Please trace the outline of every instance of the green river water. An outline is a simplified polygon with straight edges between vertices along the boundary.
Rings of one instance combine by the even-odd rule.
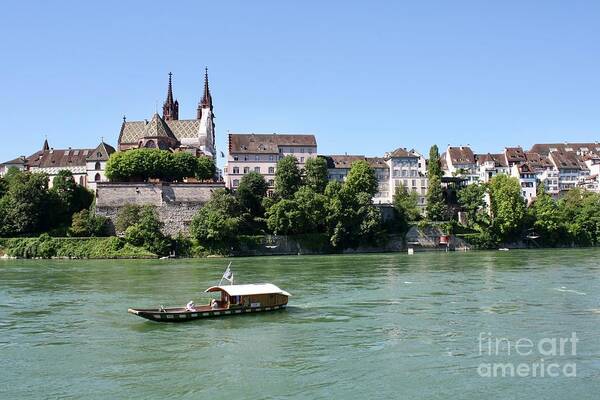
[[[237,258],[232,260],[236,283],[271,282],[292,293],[288,310],[174,324],[150,322],[125,312],[128,307],[179,305],[204,299],[203,289],[217,283],[229,260],[74,261],[0,260],[0,399],[111,399],[132,398],[155,399],[548,399],[597,399],[600,395],[600,250],[594,249],[493,252],[439,253]],[[522,376],[486,376],[496,363],[523,364],[531,370]],[[488,353],[488,345],[498,338],[530,340],[534,349],[517,354],[514,347],[508,355],[505,341]],[[562,354],[552,351],[552,343],[576,333],[576,350],[568,341]],[[559,376],[533,376],[533,364],[558,364],[551,372]]]

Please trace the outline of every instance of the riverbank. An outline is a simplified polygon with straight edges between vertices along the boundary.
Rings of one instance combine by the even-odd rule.
[[[51,237],[46,234],[36,238],[18,238],[0,239],[0,256],[6,258],[41,258],[46,259],[53,258],[76,259],[140,259],[157,258],[157,255],[141,247],[134,246],[117,237],[70,238],[66,237]]]

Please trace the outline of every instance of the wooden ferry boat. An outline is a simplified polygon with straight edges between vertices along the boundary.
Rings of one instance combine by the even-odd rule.
[[[203,318],[218,317],[284,309],[287,305],[290,294],[271,283],[255,284],[227,285],[210,287],[204,292],[220,292],[220,300],[214,299],[208,305],[195,305],[191,302],[183,307],[146,309],[130,308],[128,312],[153,321],[162,322],[183,322]]]

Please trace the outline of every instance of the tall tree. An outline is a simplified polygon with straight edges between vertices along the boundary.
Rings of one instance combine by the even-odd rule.
[[[440,161],[440,157],[438,148],[435,144],[431,146],[429,151],[428,170],[428,177],[436,176],[441,179],[442,175],[442,171]]]
[[[275,191],[281,198],[288,199],[292,198],[295,193],[301,185],[302,181],[301,172],[299,168],[297,159],[292,155],[287,155],[278,161],[276,170],[275,181]]]
[[[447,208],[444,201],[440,178],[435,174],[428,177],[428,190],[426,198],[426,216],[429,221],[437,221],[444,220],[447,212]]]
[[[250,172],[243,176],[236,191],[236,195],[238,198],[241,205],[247,209],[252,217],[263,217],[264,211],[262,204],[262,199],[266,196],[268,185],[264,178],[260,173],[254,172]]]
[[[546,244],[553,245],[561,241],[566,235],[566,226],[561,218],[559,205],[551,196],[546,193],[542,185],[540,185],[537,195],[534,201],[531,205],[528,211],[533,220],[533,227],[536,233],[539,234],[541,241]]]
[[[214,249],[218,249],[227,251],[232,244],[236,242],[239,233],[242,208],[235,196],[224,190],[218,190],[213,193],[211,200],[204,205],[193,218],[190,231],[193,237],[197,239],[201,245]]]
[[[515,238],[519,238],[518,236],[523,224],[526,211],[525,202],[521,195],[521,187],[518,179],[504,174],[498,174],[492,178],[489,184],[490,204],[490,208],[492,223],[490,228],[492,232],[499,240],[503,241]]]
[[[421,217],[420,210],[418,206],[418,196],[416,192],[412,191],[409,192],[403,185],[396,186],[396,189],[393,198],[393,204],[395,212],[395,217],[396,229],[402,232],[408,228],[408,222],[417,220]]]
[[[89,208],[93,201],[93,193],[82,186],[76,184],[71,171],[67,170],[60,170],[54,178],[51,193],[53,195],[62,203],[62,209],[65,214],[62,218],[60,222],[70,224],[72,215],[77,212]]]
[[[458,203],[467,214],[469,226],[477,222],[479,213],[483,211],[486,205],[485,200],[486,186],[482,184],[471,184],[461,189],[458,193]]]
[[[374,170],[365,160],[360,160],[352,163],[351,168],[344,183],[345,189],[352,193],[357,194],[363,192],[368,194],[372,197],[377,193],[378,183]]]
[[[20,235],[41,232],[52,227],[53,220],[52,215],[56,210],[48,190],[48,175],[40,173],[19,172],[20,171],[12,174],[9,180],[9,187],[8,191],[0,201],[0,234],[5,236],[14,235]]]
[[[307,159],[305,165],[304,180],[304,184],[312,189],[317,193],[323,193],[328,182],[327,161],[322,157],[311,158],[313,157]]]

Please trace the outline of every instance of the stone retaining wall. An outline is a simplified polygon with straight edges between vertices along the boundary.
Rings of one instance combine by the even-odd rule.
[[[186,183],[121,183],[99,182],[96,189],[96,213],[108,217],[113,223],[120,209],[127,204],[150,205],[155,207],[161,221],[165,224],[163,230],[165,234],[175,235],[179,232],[187,232],[192,219],[196,212],[208,201],[215,190],[224,188],[224,184]],[[114,223],[111,227],[114,234]]]

